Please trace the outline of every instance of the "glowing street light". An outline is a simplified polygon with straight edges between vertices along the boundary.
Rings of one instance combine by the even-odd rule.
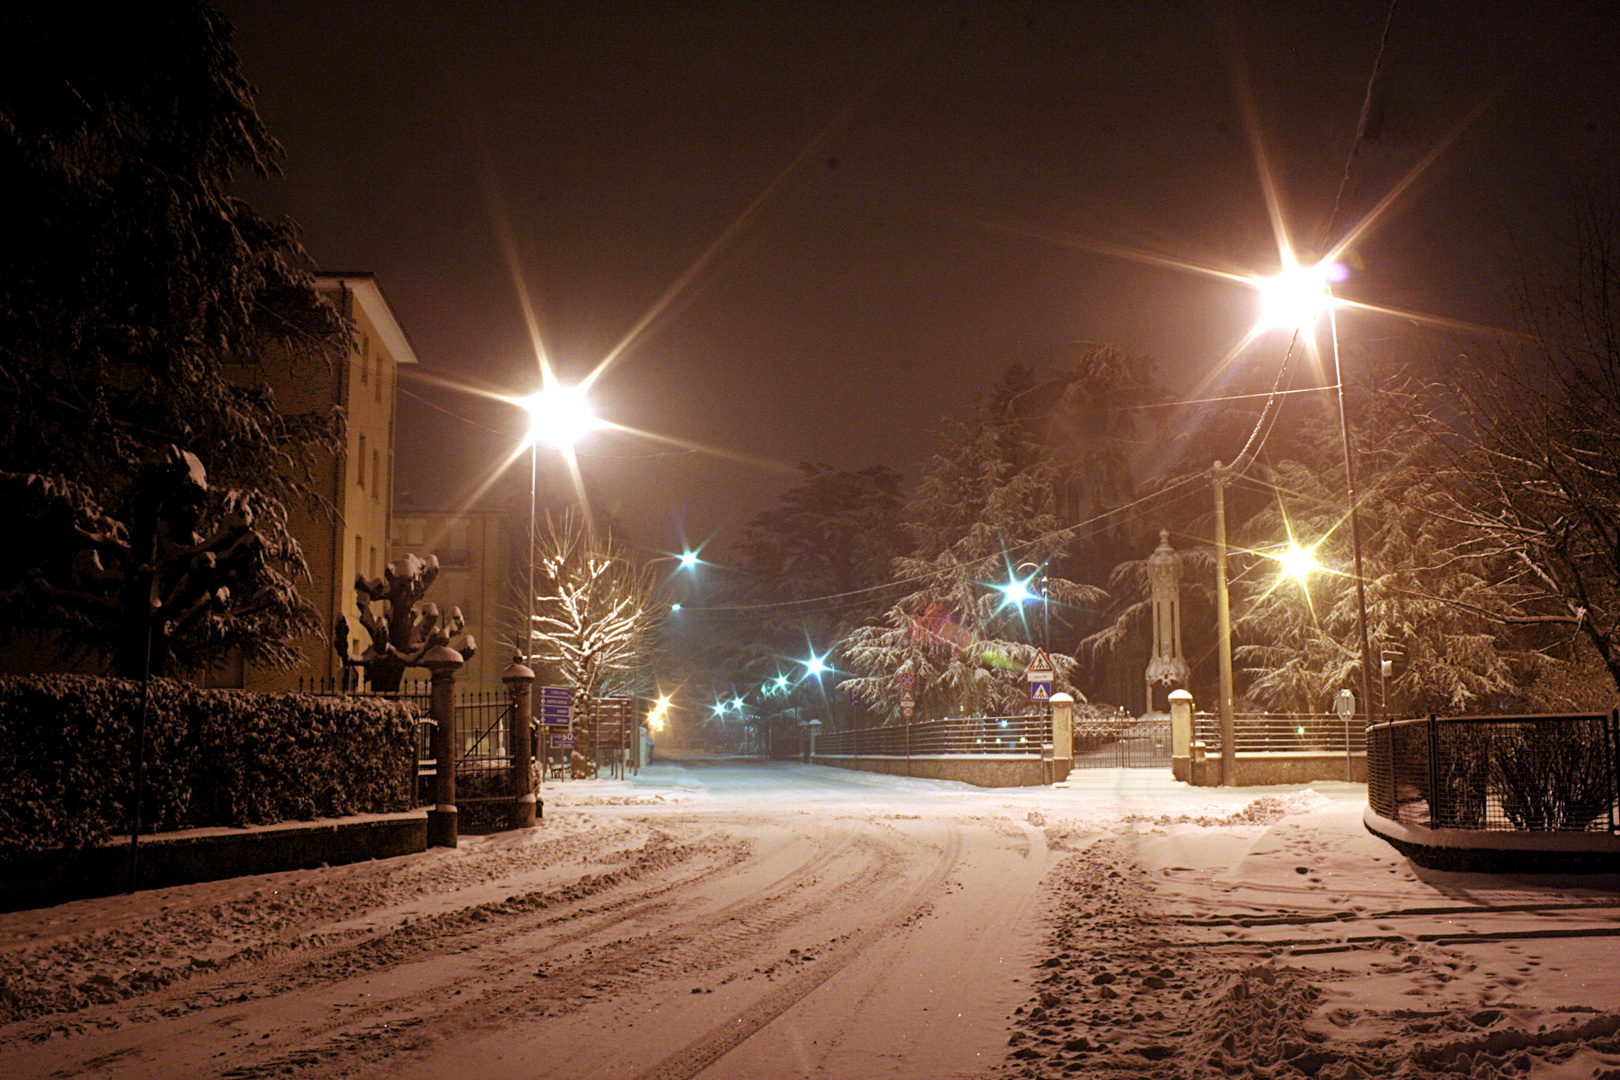
[[[1312,549],[1300,547],[1296,544],[1292,544],[1278,557],[1283,573],[1292,577],[1303,586],[1308,584],[1309,574],[1323,569],[1315,557]]]
[[[583,386],[569,386],[554,381],[540,390],[520,400],[529,417],[527,440],[531,445],[542,443],[569,453],[580,439],[603,425],[594,413]]]
[[[540,390],[516,401],[529,416],[525,442],[530,451],[531,478],[528,539],[528,560],[527,621],[525,626],[526,662],[533,667],[536,520],[537,510],[537,456],[539,444],[544,443],[564,452],[572,466],[574,445],[579,439],[601,425],[591,409],[582,386],[569,387],[552,381],[548,372],[545,386]]]
[[[700,560],[697,551],[686,550],[679,558],[679,564],[681,569],[692,570],[698,566]]]
[[[825,662],[826,653],[819,656],[812,654],[808,660],[798,661],[806,667],[805,677],[815,677],[819,680],[820,676],[830,669]]]
[[[1261,295],[1261,309],[1256,326],[1257,330],[1275,329],[1308,331],[1314,328],[1318,320],[1332,309],[1335,302],[1330,288],[1333,283],[1343,279],[1344,269],[1337,263],[1324,262],[1309,266],[1301,266],[1290,253],[1285,253],[1283,269],[1273,277],[1252,279]]]
[[[1002,606],[1020,607],[1023,603],[1036,599],[1036,595],[1028,589],[1028,585],[1039,572],[1038,570],[1023,579],[1019,579],[1014,576],[1006,583],[997,587],[1003,595]]]

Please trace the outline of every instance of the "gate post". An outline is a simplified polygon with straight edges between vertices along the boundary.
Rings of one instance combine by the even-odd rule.
[[[431,711],[435,724],[432,739],[435,762],[435,807],[428,812],[428,845],[433,846],[456,847],[458,842],[455,771],[456,767],[454,686],[456,672],[464,663],[460,653],[446,645],[438,645],[429,650],[419,661],[431,671]]]
[[[1072,727],[1074,699],[1065,692],[1058,692],[1050,697],[1052,740],[1051,782],[1056,783],[1067,779],[1073,763]]]
[[[1171,725],[1171,741],[1172,773],[1175,780],[1196,784],[1197,780],[1193,777],[1192,750],[1192,721],[1194,698],[1186,689],[1178,688],[1169,694]]]
[[[510,825],[514,828],[533,827],[540,812],[533,786],[532,749],[532,685],[535,677],[532,669],[520,662],[522,657],[514,656],[513,661],[502,673],[501,678],[509,692],[509,743],[511,754],[512,788],[515,798]]]

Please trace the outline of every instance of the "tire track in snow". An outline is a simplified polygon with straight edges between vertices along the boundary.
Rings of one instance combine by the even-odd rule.
[[[743,940],[784,928],[802,914],[802,905],[785,909],[782,900],[825,872],[863,839],[846,833],[833,844],[817,847],[810,858],[699,918],[669,925],[675,904],[667,894],[700,888],[726,873],[741,873],[746,860],[735,860],[695,877],[660,886],[655,897],[628,896],[598,910],[555,913],[544,925],[502,929],[493,925],[480,930],[488,942],[468,941],[465,935],[439,951],[472,954],[499,947],[499,956],[478,955],[476,969],[431,979],[418,990],[355,1008],[344,1015],[301,1028],[296,1048],[281,1043],[270,1057],[235,1064],[224,1076],[237,1080],[292,1074],[321,1075],[325,1064],[345,1073],[358,1060],[376,1063],[413,1049],[428,1033],[488,1024],[515,1008],[531,1012],[542,1003],[555,1013],[572,1011],[613,994],[617,983],[645,977],[666,962],[649,951],[726,953],[716,945],[732,939]],[[532,965],[566,949],[575,953],[564,964],[548,967],[545,985],[490,986],[490,967]],[[656,927],[602,943],[600,939],[633,920],[664,914]],[[882,877],[880,868],[836,887],[834,896]],[[533,946],[520,940],[546,934],[550,939]],[[583,928],[575,921],[584,916],[592,920]],[[827,894],[818,894],[814,902],[825,902]]]
[[[691,1080],[834,977],[879,939],[905,927],[931,903],[956,866],[962,845],[961,827],[952,822],[947,844],[933,870],[921,885],[877,922],[849,936],[836,951],[823,951],[815,969],[799,975],[745,1007],[733,1020],[717,1025],[653,1067],[637,1074],[635,1080]]]

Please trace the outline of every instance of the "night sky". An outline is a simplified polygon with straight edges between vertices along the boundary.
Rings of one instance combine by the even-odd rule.
[[[882,461],[914,478],[934,444],[930,430],[1013,363],[1062,364],[1077,341],[1106,341],[1156,359],[1173,389],[1190,390],[1252,322],[1257,298],[1246,287],[1113,254],[1121,248],[1248,274],[1275,270],[1277,254],[1242,105],[1248,99],[1296,247],[1319,250],[1389,8],[1384,3],[1130,4],[292,4],[225,2],[263,117],[288,150],[283,179],[242,188],[259,209],[293,216],[321,267],[376,271],[429,374],[511,394],[535,388],[535,364],[508,252],[520,266],[555,364],[572,381],[596,366],[730,228],[725,242],[611,365],[592,390],[603,414],[618,423],[713,447],[744,462],[617,435],[596,437],[579,452],[586,478],[641,542],[670,551],[753,514],[782,492],[798,460],[855,468]],[[1335,233],[1355,222],[1440,143],[1456,138],[1351,253],[1344,296],[1469,322],[1501,324],[1520,249],[1538,250],[1548,220],[1576,180],[1613,177],[1620,158],[1620,20],[1611,4],[1460,4],[1396,3],[1379,79]],[[522,420],[509,408],[423,384],[404,387],[398,484],[420,502],[443,502],[511,451]],[[1451,344],[1397,320],[1350,315],[1343,322],[1351,357],[1365,364]]]

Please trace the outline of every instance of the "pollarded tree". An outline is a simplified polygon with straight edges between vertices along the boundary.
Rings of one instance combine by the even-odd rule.
[[[318,630],[318,614],[277,568],[299,558],[278,517],[280,506],[253,493],[213,488],[198,457],[170,446],[135,482],[127,521],[102,512],[92,492],[61,478],[0,472],[0,500],[25,522],[5,530],[4,555],[13,567],[23,567],[0,597],[7,615],[24,625],[59,630],[83,649],[118,657],[118,674],[130,678],[165,674],[173,657],[194,658],[239,649],[248,661],[266,665],[289,664],[297,657],[285,632]]]
[[[104,518],[134,529],[142,471],[174,447],[201,460],[214,487],[250,498],[268,572],[286,592],[305,564],[285,525],[288,500],[307,496],[307,471],[318,455],[341,450],[342,415],[284,416],[267,387],[233,383],[226,364],[273,350],[289,363],[332,363],[349,344],[344,320],[314,289],[292,225],[263,218],[229,192],[239,171],[268,176],[280,151],[258,116],[223,18],[204,2],[112,6],[89,18],[72,5],[9,6],[0,18],[0,179],[9,193],[4,260],[0,260],[0,468],[18,478],[34,477],[76,506],[54,523]],[[236,641],[265,662],[290,662],[294,654],[276,644],[305,629],[297,604],[264,607],[235,589],[211,614],[215,632],[171,636],[172,662],[180,668],[200,668]],[[69,652],[105,654],[123,672],[140,668],[129,643],[145,636],[118,632],[90,614],[30,622],[41,611],[36,590],[29,605],[4,604],[0,627],[49,629]],[[10,537],[0,556],[0,593],[15,599],[24,576],[46,567],[27,552],[35,538]],[[64,549],[81,539],[71,532],[58,536]]]

